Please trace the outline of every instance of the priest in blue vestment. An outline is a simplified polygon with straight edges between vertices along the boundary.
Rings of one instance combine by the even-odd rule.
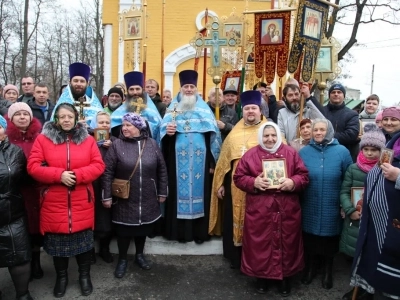
[[[208,230],[211,192],[212,180],[212,175],[220,152],[221,138],[214,114],[202,98],[198,95],[197,86],[198,72],[191,70],[183,70],[179,75],[181,90],[169,106],[160,127],[161,144],[168,171],[169,194],[165,206],[165,229],[164,236],[169,239],[184,242],[194,241],[199,244],[209,239]]]
[[[127,94],[125,104],[122,105],[111,114],[111,132],[114,137],[119,137],[122,125],[122,118],[126,113],[135,112],[145,119],[150,130],[150,136],[158,142],[159,142],[159,129],[161,122],[161,117],[155,105],[146,92],[143,91],[144,83],[144,77],[143,73],[136,71],[132,71],[125,74],[124,78],[127,89]]]
[[[81,112],[81,109],[78,104],[81,98],[82,100],[82,113],[84,117],[84,122],[89,126],[91,122],[95,119],[98,112],[104,110],[100,102],[94,92],[92,87],[88,86],[89,79],[90,73],[90,67],[84,63],[76,62],[69,66],[70,83],[64,90],[61,95],[54,109],[53,110],[53,114],[50,121],[53,121],[54,113],[59,105],[63,103],[68,103],[76,106],[78,111]],[[83,121],[81,117],[79,121]]]

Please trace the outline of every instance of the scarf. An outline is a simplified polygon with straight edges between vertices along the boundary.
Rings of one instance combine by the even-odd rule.
[[[356,163],[360,170],[366,173],[367,173],[375,166],[379,159],[380,158],[373,159],[375,160],[370,160],[365,157],[362,151],[360,151],[357,157],[357,161]]]

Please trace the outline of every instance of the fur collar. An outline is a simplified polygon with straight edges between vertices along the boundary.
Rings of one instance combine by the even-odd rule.
[[[38,119],[34,118],[33,117],[32,121],[26,131],[27,132],[24,132],[17,128],[13,122],[6,116],[5,118],[7,122],[7,129],[6,133],[10,140],[12,141],[16,141],[33,140],[40,134],[42,127],[41,123]]]
[[[70,136],[72,142],[78,145],[84,142],[84,141],[88,136],[88,132],[86,128],[80,123],[77,123],[76,127],[73,129],[68,133],[62,131],[56,126],[54,122],[46,122],[44,125],[43,129],[42,134],[48,138],[56,145],[62,144],[66,142],[67,136]]]

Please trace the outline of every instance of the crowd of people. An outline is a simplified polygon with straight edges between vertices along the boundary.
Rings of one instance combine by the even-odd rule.
[[[360,114],[345,105],[346,88],[338,82],[330,85],[328,105],[322,106],[311,93],[309,84],[290,79],[286,82],[281,100],[276,98],[270,86],[261,82],[241,94],[235,89],[211,89],[206,100],[197,91],[198,73],[192,69],[179,72],[180,90],[172,100],[170,89],[159,92],[158,82],[153,79],[145,80],[143,73],[134,71],[124,74],[124,83],[118,82],[99,100],[89,85],[90,67],[80,62],[69,66],[70,82],[62,86],[57,101],[51,101],[48,86],[27,77],[21,80],[22,96],[16,86],[8,84],[2,88],[0,104],[0,267],[8,267],[18,299],[33,299],[29,292],[29,282],[44,277],[40,259],[42,249],[53,258],[55,273],[54,298],[64,297],[67,291],[69,258],[76,257],[81,294],[88,297],[93,291],[90,266],[96,262],[95,240],[99,241],[98,254],[107,264],[114,261],[109,242],[115,237],[118,245],[118,258],[114,271],[115,278],[124,278],[128,265],[128,249],[133,238],[135,246],[135,262],[142,270],[150,270],[153,264],[144,256],[146,239],[159,236],[182,243],[204,244],[213,236],[222,236],[223,254],[232,268],[256,279],[256,292],[265,294],[272,282],[276,282],[278,291],[283,297],[290,296],[292,276],[302,272],[301,282],[308,286],[320,272],[322,289],[331,289],[334,284],[334,259],[341,252],[354,263],[348,274],[351,288],[341,299],[400,299],[399,281],[400,271],[400,107],[380,108],[380,98],[374,94],[368,97]],[[218,104],[219,118],[214,116]]]

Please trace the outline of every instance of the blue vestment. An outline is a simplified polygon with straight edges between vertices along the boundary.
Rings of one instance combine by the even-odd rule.
[[[204,179],[209,170],[205,165],[207,150],[206,144],[209,144],[211,153],[216,163],[219,156],[221,144],[221,136],[213,113],[207,104],[198,96],[194,110],[184,112],[176,115],[175,122],[177,127],[175,135],[175,158],[176,162],[177,202],[177,219],[196,219],[204,216],[204,197],[209,198],[211,195],[204,195]],[[162,139],[166,134],[166,126],[173,121],[171,112],[167,110],[160,128],[160,138]],[[171,103],[169,107],[174,107],[176,103],[180,102],[179,94]],[[206,137],[210,137],[210,141],[205,140]],[[205,133],[210,133],[209,135],[205,135]],[[170,181],[175,183],[175,180]]]

